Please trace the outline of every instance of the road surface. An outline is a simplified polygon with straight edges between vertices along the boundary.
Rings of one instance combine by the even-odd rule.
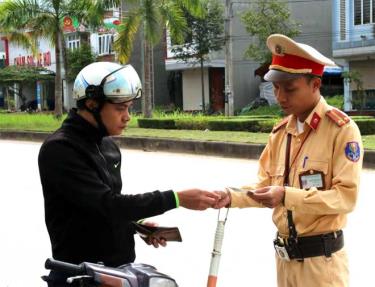
[[[1,177],[0,204],[0,287],[45,286],[39,277],[47,272],[43,268],[44,260],[51,255],[49,239],[44,223],[43,198],[38,174],[37,159],[40,143],[8,141],[0,140],[0,173]],[[159,152],[148,152],[132,150],[123,150],[123,193],[140,193],[157,189],[161,190],[172,189],[176,190],[193,187],[216,189],[225,186],[239,186],[256,180],[257,161]],[[218,284],[219,287],[249,286],[275,286],[276,279],[272,241],[275,233],[271,218],[271,209],[232,209],[229,213],[224,239]],[[152,219],[162,225],[179,227],[183,238],[183,243],[171,243],[165,248],[155,249],[143,243],[142,239],[136,238],[137,261],[154,265],[161,271],[170,275],[176,279],[181,287],[205,287],[206,283],[218,211],[212,210],[197,212],[179,208]],[[361,188],[357,209],[349,217],[348,225],[345,231],[346,247],[350,258],[351,286],[373,286],[372,274],[375,251],[370,242],[375,236],[373,226],[375,194],[374,189],[375,170],[363,170]]]

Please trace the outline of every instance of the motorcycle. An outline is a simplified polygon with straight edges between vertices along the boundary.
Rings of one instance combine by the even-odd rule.
[[[77,265],[48,258],[45,263],[45,269],[66,273],[72,275],[65,281],[73,286],[88,287],[169,287],[178,287],[176,281],[172,278],[164,274],[157,271],[156,268],[150,265],[139,263],[131,263],[120,266],[116,268],[107,267],[99,263],[95,264],[95,263],[84,262],[78,265]],[[48,281],[48,276],[42,276],[43,281]]]

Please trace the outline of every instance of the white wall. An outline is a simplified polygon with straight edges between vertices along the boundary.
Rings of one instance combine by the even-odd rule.
[[[183,110],[202,110],[202,103],[201,80],[201,73],[200,69],[189,69],[182,72],[183,96]],[[205,101],[206,107],[209,102],[209,88],[208,69],[204,69],[204,75],[205,97]]]
[[[9,42],[9,65],[17,65],[17,59],[19,60],[23,58],[26,64],[29,62],[33,62],[36,66],[39,62],[39,64],[44,67],[51,71],[56,72],[56,68],[55,49],[47,39],[41,38],[39,41],[38,51],[37,55],[33,55],[31,49],[26,49],[13,42]],[[49,56],[49,61],[47,60]]]

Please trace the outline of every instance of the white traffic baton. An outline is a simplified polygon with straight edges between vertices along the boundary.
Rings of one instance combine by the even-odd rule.
[[[214,245],[212,253],[208,279],[207,283],[207,287],[216,287],[217,280],[218,276],[219,267],[221,256],[221,250],[223,241],[225,224],[227,220],[229,209],[228,207],[224,220],[220,220],[220,209],[218,212],[218,218],[216,230],[215,235]]]

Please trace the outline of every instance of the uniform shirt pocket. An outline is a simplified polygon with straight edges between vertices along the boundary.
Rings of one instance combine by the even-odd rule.
[[[323,174],[327,175],[328,171],[328,163],[327,161],[315,160],[307,160],[305,166],[300,169],[299,172],[303,172],[307,171],[312,170],[323,172]]]

